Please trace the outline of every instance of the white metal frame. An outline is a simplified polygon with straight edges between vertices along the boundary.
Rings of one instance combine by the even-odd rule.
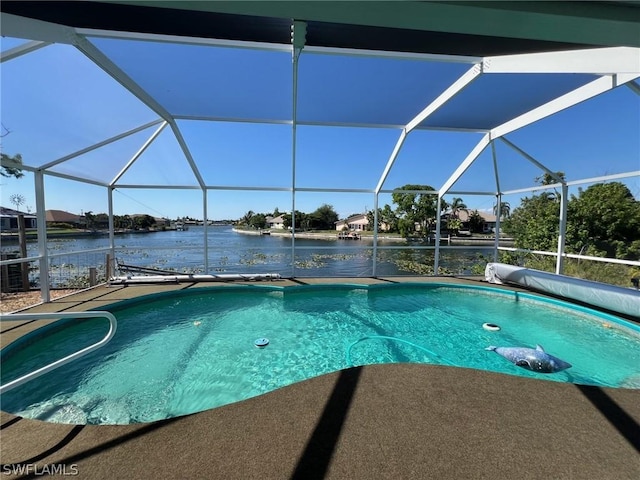
[[[443,195],[458,193],[450,190],[487,147],[491,145],[495,175],[495,191],[472,193],[495,196],[498,203],[504,195],[540,188],[534,186],[529,189],[502,191],[498,176],[495,142],[500,140],[544,172],[554,176],[554,171],[504,137],[510,133],[624,84],[640,96],[640,48],[616,47],[571,51],[488,57],[484,58],[456,56],[371,51],[305,46],[306,23],[298,21],[292,21],[292,42],[288,45],[182,37],[74,28],[0,13],[4,35],[33,39],[26,44],[2,53],[1,62],[8,61],[54,43],[71,44],[154,112],[158,119],[43,165],[22,167],[35,173],[37,215],[41,269],[47,265],[43,186],[44,174],[106,187],[110,220],[110,243],[113,250],[113,190],[130,188],[197,189],[203,193],[203,218],[207,219],[207,190],[291,191],[291,208],[294,213],[296,192],[309,191],[320,192],[346,191],[352,193],[372,193],[374,206],[373,274],[376,274],[378,207],[378,194],[387,192],[383,186],[408,136],[417,129],[425,129],[424,121],[482,75],[513,73],[571,73],[592,74],[598,77],[594,80],[489,130],[481,131],[483,137],[436,192],[421,192],[436,194],[439,208]],[[250,119],[206,118],[183,116],[174,116],[89,41],[90,37],[177,43],[193,45],[251,49],[292,53],[293,106],[291,120],[254,120],[261,123],[290,124],[292,129],[291,170],[291,187],[233,187],[209,185],[205,182],[176,122],[180,119],[192,119],[255,122]],[[335,122],[300,122],[297,117],[298,75],[298,61],[304,50],[312,54],[367,56],[461,63],[472,66],[406,125],[350,124]],[[371,189],[347,190],[303,188],[296,186],[296,142],[298,125],[357,126],[400,129],[399,137],[375,187]],[[155,140],[168,125],[193,173],[196,185],[168,186],[118,184],[123,175]],[[114,178],[103,182],[90,180],[54,171],[52,167],[155,125],[159,126]],[[562,273],[562,259],[568,255],[564,253],[564,232],[566,224],[567,186],[591,182],[595,179],[566,181],[556,178],[562,190],[556,273]],[[437,276],[440,232],[440,212],[438,207],[434,270]],[[600,177],[594,180],[603,181],[640,176],[638,171]],[[44,301],[49,301],[48,285],[44,279],[42,289]],[[206,225],[205,220],[205,269],[208,265]],[[292,255],[295,259],[295,236],[291,237]],[[494,257],[499,249],[497,236]],[[498,230],[500,221],[497,217],[496,225]],[[465,128],[453,130],[470,131]]]

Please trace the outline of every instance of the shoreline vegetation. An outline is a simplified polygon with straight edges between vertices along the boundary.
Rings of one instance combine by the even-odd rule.
[[[53,229],[47,229],[47,239],[60,238],[91,237],[108,236],[109,234],[108,230],[65,229],[63,230]],[[174,231],[177,229],[141,229],[137,230],[133,229],[119,229],[114,231],[114,235],[135,234],[141,234],[156,233],[166,231]],[[19,234],[16,232],[2,232],[1,237],[2,241],[18,242],[19,238]],[[37,240],[37,232],[34,230],[30,230],[25,233],[25,238],[28,240]]]
[[[495,238],[491,235],[458,237],[449,235],[441,237],[441,244],[450,245],[458,245],[471,246],[475,245],[486,246],[494,246]],[[293,232],[274,229],[250,229],[234,227],[233,231],[240,234],[257,235],[265,235],[278,236],[290,238]],[[295,232],[295,238],[334,240],[345,240],[339,238],[340,231],[322,231],[320,232]],[[398,234],[378,233],[378,240],[393,241],[401,243],[408,243],[425,240],[421,237],[403,237]],[[367,231],[360,231],[358,241],[373,241],[373,232]],[[501,245],[511,245],[514,239],[503,237],[499,239]],[[434,236],[430,236],[426,240],[427,245],[435,245]]]
[[[493,235],[469,236],[461,237],[448,235],[441,237],[441,245],[491,246],[495,243]],[[104,236],[110,235],[108,230],[62,229],[47,229],[47,239]],[[378,240],[397,242],[406,244],[420,242],[435,246],[434,235],[427,237],[426,241],[421,237],[411,237],[405,238],[398,234],[378,233]],[[236,233],[251,235],[270,235],[291,238],[291,231],[278,229],[262,229],[244,228],[235,226],[231,229]],[[307,231],[295,233],[295,238],[306,239],[334,240],[349,241],[339,237],[341,232],[333,231]],[[114,231],[114,235],[159,233],[165,231],[177,231],[171,227],[166,229],[119,229]],[[20,235],[16,232],[2,232],[1,237],[3,243],[17,243]],[[357,241],[373,241],[373,231],[359,231]],[[35,241],[37,237],[37,231],[27,231],[25,237],[29,241]],[[503,237],[499,240],[501,245],[512,245],[514,239]]]

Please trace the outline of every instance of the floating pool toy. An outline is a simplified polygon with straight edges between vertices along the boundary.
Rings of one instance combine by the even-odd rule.
[[[260,348],[264,348],[265,347],[269,344],[269,340],[266,338],[258,338],[260,339],[256,339],[254,343],[256,347]]]
[[[489,346],[485,350],[491,350],[497,353],[513,363],[517,366],[536,372],[543,373],[555,373],[570,368],[572,365],[564,361],[545,352],[541,346],[537,345],[535,349],[523,347],[501,347]]]
[[[490,331],[498,331],[502,328],[499,325],[491,323],[484,323],[483,326],[484,329]]]

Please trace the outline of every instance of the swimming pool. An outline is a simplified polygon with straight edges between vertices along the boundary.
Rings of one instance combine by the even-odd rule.
[[[587,309],[527,294],[493,288],[436,284],[393,284],[368,286],[341,285],[280,287],[256,285],[215,286],[147,296],[108,307],[118,320],[118,329],[112,341],[101,349],[3,394],[2,409],[22,416],[63,423],[122,424],[153,421],[201,411],[246,399],[319,375],[357,365],[405,362],[450,365],[555,381],[623,388],[640,388],[640,328],[636,324]],[[62,320],[29,334],[2,350],[2,384],[100,339],[108,328],[103,318],[72,321]],[[540,343],[547,352],[570,363],[573,367],[556,373],[541,373],[521,368],[486,347],[534,347]],[[500,330],[483,328],[484,323],[496,324]],[[259,349],[256,344],[266,338],[269,344]]]

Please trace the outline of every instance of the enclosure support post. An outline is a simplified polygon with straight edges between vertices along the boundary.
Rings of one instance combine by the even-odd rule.
[[[203,214],[204,224],[203,222],[204,236],[203,242],[204,250],[204,268],[205,274],[209,274],[208,238],[208,210],[207,206],[208,202],[208,192],[206,188],[202,188],[203,196]]]
[[[502,197],[499,179],[499,171],[497,161],[497,155],[495,145],[495,141],[493,140],[491,141],[492,153],[492,158],[493,162],[496,185],[496,205],[501,206]],[[500,216],[498,210],[496,213],[496,223],[494,235],[494,254],[493,258],[494,262],[498,262],[498,251],[500,235]]]
[[[17,223],[18,221],[18,232],[20,252],[20,256],[23,258],[27,258],[27,247],[26,228],[25,219],[23,214],[18,214]],[[28,268],[28,263],[20,263],[21,283],[21,290],[26,292],[30,290]]]
[[[292,60],[292,159],[292,200],[291,223],[292,234],[291,241],[291,267],[292,277],[295,277],[295,231],[296,227],[295,212],[296,178],[296,159],[297,137],[297,105],[298,83],[298,67],[299,59],[306,42],[306,22],[298,21],[294,20],[291,26]]]
[[[436,237],[435,241],[434,262],[434,275],[438,276],[439,268],[439,261],[440,243],[441,227],[440,229],[441,217],[441,200],[442,198],[440,194],[438,194],[436,214]]]
[[[374,277],[376,276],[377,258],[378,228],[379,223],[378,212],[378,195],[377,191],[374,195],[374,215],[373,238],[373,247],[372,270],[372,276]]]
[[[498,251],[500,232],[501,227],[502,205],[502,195],[499,191],[496,195],[496,215],[495,213],[496,219],[495,233],[494,248],[494,262],[498,262]]]
[[[295,277],[295,246],[296,218],[295,212],[296,204],[295,200],[296,194],[296,143],[297,135],[296,126],[297,80],[297,75],[298,55],[296,55],[294,50],[293,65],[293,111],[292,134],[292,173],[291,184],[292,188],[291,199],[291,270],[291,276]]]
[[[109,252],[105,256],[105,262],[106,266],[105,270],[107,282],[113,276],[114,276],[113,268],[112,267],[113,263],[112,256]]]
[[[111,259],[115,259],[115,228],[113,210],[113,187],[109,186],[108,189],[108,201],[109,223],[109,241],[110,255]],[[107,277],[107,281],[110,279],[109,272],[111,270],[110,265],[106,266]]]
[[[44,189],[44,174],[42,170],[36,170],[34,173],[34,179],[36,203],[37,231],[39,258],[40,283],[41,297],[42,301],[46,303],[50,301],[49,269],[48,264],[46,222],[46,211]]]
[[[556,274],[562,274],[564,265],[565,242],[567,218],[568,188],[567,184],[563,182],[562,187],[560,210],[560,219],[558,241],[556,268]]]

